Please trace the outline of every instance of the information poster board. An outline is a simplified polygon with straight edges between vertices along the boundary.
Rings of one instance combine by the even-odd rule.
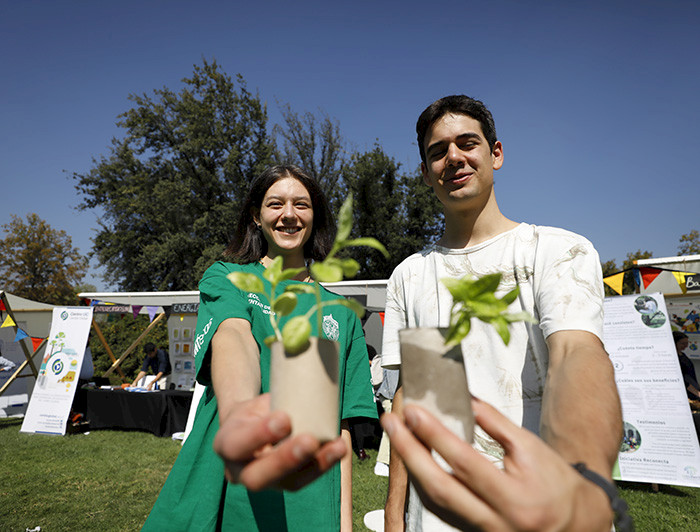
[[[194,387],[195,379],[194,336],[197,321],[198,303],[188,303],[184,304],[174,304],[168,322],[170,359],[172,367],[171,382],[176,390],[189,390]]]
[[[65,307],[53,309],[51,328],[36,384],[35,384],[21,429],[22,432],[64,435],[68,418],[76,389],[92,320],[93,309],[89,307]]]
[[[652,294],[610,297],[605,299],[604,340],[615,369],[615,377],[622,404],[624,427],[624,436],[613,477],[619,480],[700,487],[700,449],[671,332],[670,322],[663,295],[656,293]]]

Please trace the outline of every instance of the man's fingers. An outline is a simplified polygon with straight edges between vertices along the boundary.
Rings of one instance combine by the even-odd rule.
[[[456,517],[458,513],[463,515],[469,514],[469,523],[480,526],[497,521],[497,515],[472,492],[470,486],[466,486],[453,476],[442,469],[435,461],[430,452],[406,427],[395,414],[387,414],[382,415],[381,421],[382,425],[389,435],[392,445],[404,461],[405,465],[425,504],[435,513],[455,526],[464,527],[464,521]],[[422,427],[419,419],[418,424],[418,431],[433,443],[440,438],[446,438],[458,442],[462,452],[475,453],[470,446],[455,436],[440,424],[427,424]],[[426,435],[432,428],[437,432],[435,438]],[[410,418],[412,406],[407,406],[405,412]]]

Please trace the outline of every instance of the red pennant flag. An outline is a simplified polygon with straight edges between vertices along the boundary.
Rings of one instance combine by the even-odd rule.
[[[31,339],[33,347],[33,351],[36,352],[36,351],[43,341],[45,339],[32,337]]]
[[[381,320],[382,326],[384,326],[385,312],[379,312],[379,315]]]
[[[641,274],[645,289],[656,279],[662,270],[654,268],[644,267],[640,268]]]
[[[4,301],[0,300],[0,311],[6,311],[6,307],[5,306]]]

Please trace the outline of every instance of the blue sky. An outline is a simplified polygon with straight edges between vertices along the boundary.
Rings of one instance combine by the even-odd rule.
[[[93,158],[107,153],[112,136],[121,135],[115,118],[130,107],[127,95],[147,93],[164,86],[176,90],[202,59],[215,59],[228,74],[240,73],[268,105],[270,125],[280,119],[278,103],[289,103],[296,112],[321,110],[337,120],[350,149],[370,150],[376,140],[407,170],[419,165],[414,129],[416,117],[432,101],[447,94],[464,93],[484,100],[493,113],[505,154],[505,165],[496,175],[497,196],[502,211],[512,219],[567,228],[590,238],[604,260],[615,259],[620,266],[627,252],[644,249],[659,257],[676,255],[680,236],[700,227],[697,198],[700,133],[700,3],[688,1],[561,2],[542,1],[342,2],[124,1],[118,2],[0,0],[0,138],[1,224],[9,222],[12,213],[23,217],[34,211],[56,228],[67,231],[80,251],[88,253],[99,213],[74,210],[80,200],[69,174],[89,170]],[[94,264],[87,281],[107,290]]]

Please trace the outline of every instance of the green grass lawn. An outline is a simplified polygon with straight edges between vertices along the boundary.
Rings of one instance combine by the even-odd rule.
[[[40,526],[42,532],[58,532],[78,530],[117,531],[137,531],[142,526],[180,449],[180,443],[141,432],[100,431],[62,437],[20,434],[21,419],[1,419],[0,424],[0,500],[3,508],[0,517],[0,532],[20,532]],[[661,486],[659,493],[654,493],[649,484],[621,483],[621,493],[630,506],[638,531],[700,531],[700,488]],[[383,507],[388,479],[373,474],[375,452],[369,451],[370,459],[363,461],[354,460],[353,490],[355,531],[364,531],[363,517],[366,512]]]

